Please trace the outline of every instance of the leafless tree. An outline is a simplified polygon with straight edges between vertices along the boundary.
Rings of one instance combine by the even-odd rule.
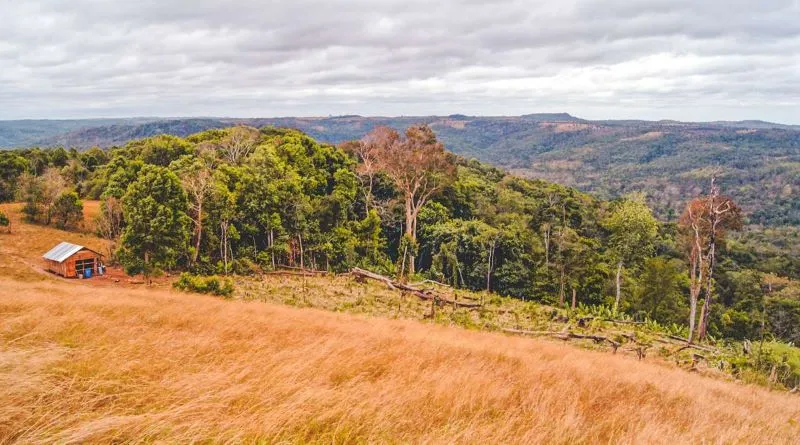
[[[213,180],[211,172],[205,165],[196,165],[194,168],[182,175],[182,183],[190,198],[190,217],[195,225],[194,236],[194,251],[192,259],[193,264],[197,262],[199,255],[203,231],[204,205],[209,194],[213,188]]]
[[[115,245],[122,231],[123,216],[122,205],[118,199],[110,195],[101,202],[100,211],[96,219],[96,225],[98,234],[103,238],[112,241],[107,253],[109,258],[111,258],[115,250]]]
[[[257,144],[260,132],[254,128],[243,126],[237,126],[229,130],[228,135],[221,140],[219,146],[225,159],[232,164],[238,164],[253,151]]]
[[[712,177],[710,191],[708,196],[694,199],[689,203],[680,220],[681,226],[684,232],[684,243],[687,247],[688,257],[690,265],[690,301],[689,340],[690,344],[694,338],[699,294],[704,290],[705,297],[696,332],[697,339],[704,339],[707,334],[710,308],[713,298],[713,274],[717,253],[717,244],[723,240],[727,231],[739,229],[742,223],[741,209],[728,197],[720,195],[719,190],[714,177]]]

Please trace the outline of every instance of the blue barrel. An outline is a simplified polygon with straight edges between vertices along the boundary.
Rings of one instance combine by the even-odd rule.
[[[82,272],[84,273],[84,278],[91,278],[93,270],[91,269],[86,269]]]

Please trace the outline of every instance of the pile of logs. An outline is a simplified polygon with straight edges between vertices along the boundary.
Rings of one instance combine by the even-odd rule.
[[[417,285],[402,283],[385,276],[366,270],[358,268],[353,268],[350,274],[358,279],[370,279],[382,282],[389,288],[393,290],[398,290],[412,294],[423,300],[431,300],[436,304],[441,306],[450,305],[454,307],[473,308],[477,308],[481,307],[480,303],[470,302],[462,302],[454,300],[428,289],[420,289]]]

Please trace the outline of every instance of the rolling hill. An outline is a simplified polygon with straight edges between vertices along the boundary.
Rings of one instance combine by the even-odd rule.
[[[723,190],[743,206],[751,223],[778,226],[800,224],[800,127],[757,121],[690,123],[671,121],[592,121],[576,118],[563,112],[506,117],[440,116],[380,117],[345,116],[313,118],[292,117],[257,119],[214,118],[59,121],[0,121],[0,146],[51,146],[80,147],[122,145],[131,140],[161,134],[173,134],[181,137],[207,129],[239,124],[298,128],[318,140],[333,143],[360,138],[376,126],[386,125],[401,129],[416,123],[429,123],[449,149],[460,155],[491,163],[523,176],[549,180],[594,193],[602,198],[614,198],[630,192],[642,191],[648,194],[652,206],[663,219],[675,220],[686,201],[704,191],[712,173],[716,173]]]
[[[620,354],[585,350],[563,344],[379,316],[371,317],[252,301],[234,301],[140,285],[98,285],[93,281],[70,281],[35,272],[28,263],[56,239],[74,239],[99,248],[104,242],[94,237],[20,222],[13,212],[13,232],[0,235],[0,271],[0,329],[0,443],[218,442],[229,443],[657,443],[793,443],[800,432],[800,404],[796,395],[700,375],[649,357],[643,361]],[[337,299],[337,292],[322,292],[330,277],[296,279],[295,284],[310,282],[316,300]],[[359,284],[349,289],[367,299]]]

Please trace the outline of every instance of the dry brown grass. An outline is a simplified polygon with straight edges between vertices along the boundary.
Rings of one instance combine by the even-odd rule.
[[[0,277],[0,442],[36,443],[121,442],[279,442],[354,443],[372,442],[475,443],[795,443],[800,432],[800,397],[691,375],[687,372],[562,345],[399,320],[370,319],[309,309],[300,309],[162,291],[96,289],[72,282],[21,282]]]
[[[64,238],[101,250],[103,241],[88,235],[20,223],[17,205],[2,205],[12,219],[12,234],[0,234],[0,443],[212,442],[286,442],[569,443],[793,443],[800,432],[800,397],[702,377],[671,367],[557,344],[408,321],[348,315],[255,302],[232,301],[154,289],[97,288],[82,282],[57,280],[33,271],[42,252]],[[340,278],[305,282],[276,277],[243,285],[244,291],[271,301],[372,315],[389,314],[419,318],[425,304]]]
[[[22,204],[18,203],[8,204],[0,204],[0,210],[8,215],[11,222],[10,233],[0,233],[0,276],[7,277],[13,277],[20,280],[41,280],[46,278],[43,274],[37,273],[35,269],[41,267],[41,255],[60,242],[66,241],[85,246],[103,253],[107,252],[108,242],[93,235],[91,229],[94,217],[99,211],[99,205],[97,201],[84,201],[84,224],[78,231],[67,231],[48,226],[27,224],[22,221],[21,212]]]

